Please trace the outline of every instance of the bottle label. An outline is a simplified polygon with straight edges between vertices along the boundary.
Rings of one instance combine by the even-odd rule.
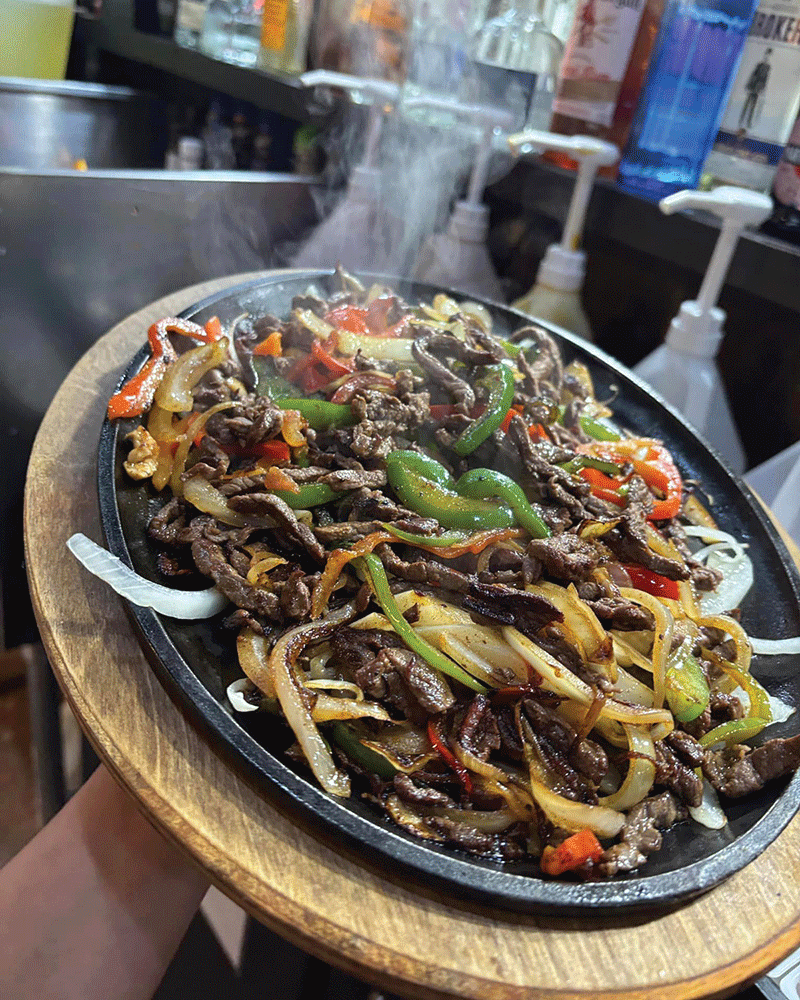
[[[580,0],[571,32],[566,46],[553,107],[554,112],[603,126],[611,126],[620,90],[645,8],[645,0]]]
[[[773,189],[774,198],[784,205],[800,209],[800,117],[796,122],[776,172]]]
[[[277,52],[282,52],[286,43],[286,33],[289,11],[289,0],[264,0],[264,9],[261,36],[261,46],[266,49]]]
[[[762,0],[755,14],[714,147],[714,152],[773,167],[777,164],[800,106],[800,0]]]
[[[206,3],[195,0],[179,0],[176,18],[176,26],[185,30],[198,33],[202,33],[206,7]]]

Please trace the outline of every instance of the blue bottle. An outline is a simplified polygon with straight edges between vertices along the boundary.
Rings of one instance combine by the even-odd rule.
[[[657,200],[680,189],[696,187],[707,155],[714,141],[758,0],[668,0],[647,77],[619,168],[619,182],[625,187]]]

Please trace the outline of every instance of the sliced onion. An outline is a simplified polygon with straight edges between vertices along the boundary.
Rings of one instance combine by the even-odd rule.
[[[354,616],[354,606],[351,602],[320,620],[302,625],[282,634],[272,651],[269,662],[269,667],[276,694],[285,717],[293,731],[315,776],[325,791],[339,797],[348,797],[350,793],[350,778],[336,766],[327,743],[322,737],[301,693],[294,671],[294,662],[302,650],[310,643],[325,638]]]
[[[513,627],[505,626],[503,632],[505,638],[515,651],[534,667],[543,679],[544,687],[587,706],[593,703],[595,697],[593,689],[557,660]],[[650,725],[663,722],[669,726],[674,724],[672,714],[667,710],[625,704],[613,699],[606,699],[600,713],[600,718],[605,718],[635,725]]]
[[[696,807],[689,807],[689,814],[693,820],[710,829],[722,829],[728,822],[727,818],[720,805],[716,791],[707,779],[703,779],[703,796],[701,804]]]
[[[319,723],[370,718],[386,722],[391,722],[391,718],[383,706],[363,700],[359,701],[349,698],[342,698],[323,693],[318,693],[312,711],[313,722]]]
[[[760,655],[795,655],[800,654],[800,637],[795,637],[783,639],[763,639],[750,636],[749,640],[753,653]]]
[[[115,556],[79,532],[68,538],[67,546],[70,551],[87,570],[105,582],[121,596],[138,606],[151,608],[159,614],[183,620],[198,620],[212,617],[227,607],[228,599],[215,587],[200,591],[189,591],[175,590],[142,578]]]
[[[226,691],[226,695],[234,710],[241,713],[254,712],[259,710],[259,705],[253,703],[247,700],[245,693],[256,689],[252,682],[247,678],[240,678],[228,685]]]
[[[190,412],[194,406],[193,389],[211,369],[221,364],[228,356],[228,342],[224,337],[211,343],[186,351],[170,366],[155,393],[155,402],[162,409],[171,412]]]
[[[531,788],[535,801],[553,824],[574,833],[587,828],[600,837],[609,838],[615,837],[620,831],[625,821],[625,814],[602,805],[589,805],[564,798],[551,790],[537,777],[531,774]]]
[[[736,646],[736,667],[744,672],[748,672],[752,654],[750,640],[739,623],[729,616],[719,615],[707,615],[697,621],[699,625],[713,627],[731,636]]]
[[[653,635],[652,659],[654,698],[653,704],[657,709],[664,704],[667,661],[671,647],[674,628],[674,620],[670,611],[655,597],[633,588],[620,588],[621,596],[648,609],[655,619],[655,629]]]
[[[267,698],[274,699],[276,694],[269,667],[269,646],[265,637],[248,628],[241,631],[237,637],[236,644],[238,658],[240,667],[250,682],[264,694]]]
[[[777,696],[768,693],[769,700],[773,723],[780,723],[784,722],[796,711],[795,707],[785,702]]]
[[[619,789],[612,794],[599,799],[599,804],[608,808],[618,810],[626,810],[644,799],[649,793],[655,779],[656,768],[655,761],[655,748],[652,736],[646,729],[634,726],[625,726],[631,754],[627,774]]]

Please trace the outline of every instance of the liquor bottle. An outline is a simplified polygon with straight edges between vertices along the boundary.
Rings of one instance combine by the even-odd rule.
[[[490,102],[517,103],[523,108],[524,128],[547,129],[552,115],[552,105],[557,75],[563,52],[562,42],[544,25],[542,0],[506,0],[497,15],[482,26],[476,35],[473,51],[479,73],[490,96]],[[519,100],[514,102],[513,91],[519,92]]]
[[[264,0],[259,50],[257,64],[262,69],[294,74],[299,74],[306,68],[308,44],[313,8],[312,0]]]
[[[567,135],[584,134],[624,147],[646,74],[666,0],[579,0],[558,78],[551,131]],[[546,157],[564,166],[576,169],[578,165],[564,154],[551,153]],[[616,175],[616,165],[603,167],[600,173],[612,177]]]
[[[622,185],[648,197],[659,199],[682,188],[695,188],[700,178],[702,166],[716,136],[719,123],[756,6],[755,0],[669,0],[664,14],[645,83],[619,168],[619,180]]]
[[[777,168],[772,189],[774,208],[773,214],[764,224],[762,228],[765,233],[800,244],[800,117],[797,118]]]
[[[753,21],[719,132],[704,168],[704,185],[735,184],[766,192],[770,189],[776,169],[800,106],[800,0],[761,0]]]
[[[264,0],[210,0],[206,12],[199,46],[207,55],[220,60],[247,67],[254,66],[258,57]]]
[[[175,22],[174,37],[175,42],[183,47],[194,49],[198,46],[203,27],[207,4],[206,0],[178,0]]]

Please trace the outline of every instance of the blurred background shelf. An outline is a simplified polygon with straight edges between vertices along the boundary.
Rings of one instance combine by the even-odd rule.
[[[288,75],[267,73],[257,69],[244,67],[210,58],[200,51],[181,47],[171,39],[138,31],[121,18],[104,17],[97,20],[82,20],[82,27],[87,47],[111,54],[141,65],[145,65],[235,99],[247,102],[262,110],[276,113],[296,123],[308,121],[307,93],[296,78]],[[147,80],[139,80],[139,86],[148,86]]]

